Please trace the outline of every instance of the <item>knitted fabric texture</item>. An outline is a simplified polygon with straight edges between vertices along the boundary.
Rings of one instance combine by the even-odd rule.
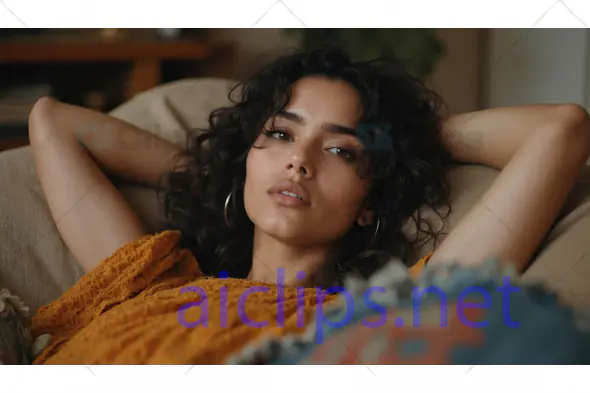
[[[337,298],[336,294],[317,293],[316,288],[284,287],[240,279],[206,277],[202,275],[197,262],[189,251],[178,247],[180,235],[177,231],[165,231],[158,234],[145,236],[134,242],[124,245],[55,301],[40,308],[32,322],[33,336],[50,335],[51,341],[46,349],[34,360],[34,364],[223,364],[230,355],[262,337],[281,337],[287,334],[303,333],[317,309]]]

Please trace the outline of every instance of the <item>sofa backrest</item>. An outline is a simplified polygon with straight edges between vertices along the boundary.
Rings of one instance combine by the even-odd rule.
[[[0,153],[0,178],[6,186],[5,192],[0,194],[0,287],[5,287],[18,295],[34,309],[55,299],[81,277],[83,273],[64,244],[54,224],[34,168],[29,146]],[[113,110],[111,114],[180,145],[184,144],[186,130],[206,126],[209,113],[215,108],[230,104],[227,94],[234,81],[212,78],[184,80],[163,85],[141,94]],[[547,279],[560,287],[566,299],[578,305],[590,298],[590,287],[578,278],[582,273],[585,280],[590,276],[590,256],[587,237],[590,232],[590,187],[588,183],[580,183],[563,212],[562,218],[556,225],[541,248],[534,265],[525,275],[535,279]],[[490,186],[498,174],[496,170],[480,166],[463,165],[450,172],[452,191],[452,212],[445,223],[444,232],[449,232],[469,209]],[[163,216],[154,190],[126,184],[117,184],[119,188],[138,213],[148,230],[157,230]],[[431,250],[431,244],[418,252],[422,255]],[[142,142],[136,141],[139,148]],[[583,265],[576,265],[581,260]]]

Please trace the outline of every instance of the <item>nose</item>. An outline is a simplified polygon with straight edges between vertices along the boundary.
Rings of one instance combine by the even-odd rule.
[[[313,176],[314,172],[310,151],[310,147],[305,146],[301,145],[302,146],[294,146],[290,154],[289,160],[287,161],[286,170],[294,175],[298,175],[302,177],[308,178]]]

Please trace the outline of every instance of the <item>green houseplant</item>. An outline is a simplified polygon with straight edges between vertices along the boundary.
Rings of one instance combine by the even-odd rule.
[[[297,35],[300,39],[300,46],[304,49],[312,49],[319,46],[326,45],[338,46],[349,52],[355,60],[367,60],[383,56],[394,56],[405,66],[409,73],[421,79],[428,77],[434,70],[437,62],[444,53],[444,46],[438,36],[436,29],[353,29],[349,28],[343,29],[314,29],[310,28],[304,29],[290,29],[284,29],[284,33],[290,36]]]

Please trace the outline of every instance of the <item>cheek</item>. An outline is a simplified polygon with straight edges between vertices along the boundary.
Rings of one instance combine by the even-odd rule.
[[[249,153],[246,160],[246,184],[259,184],[268,179],[268,175],[274,168],[272,157],[263,150],[256,149],[252,148]]]
[[[262,166],[257,158],[255,153],[251,150],[247,157],[246,164],[246,171],[244,191],[244,198],[246,199],[250,191],[253,187],[257,177],[256,175],[258,171]]]
[[[251,216],[259,203],[260,198],[255,193],[265,189],[266,189],[269,176],[268,172],[272,170],[272,167],[267,156],[262,151],[255,149],[251,149],[246,160],[246,175],[244,189],[244,202],[246,211],[249,216]]]
[[[344,173],[341,171],[339,175],[325,176],[320,183],[322,188],[326,206],[332,211],[336,211],[348,220],[353,220],[359,212],[362,205],[368,192],[368,182],[362,180],[354,174]]]

